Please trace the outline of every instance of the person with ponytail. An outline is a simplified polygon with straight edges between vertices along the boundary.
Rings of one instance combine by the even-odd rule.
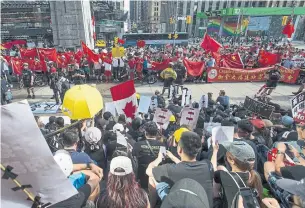
[[[224,143],[220,144],[224,146],[227,151],[226,154],[226,160],[230,167],[232,171],[228,171],[225,167],[221,166],[217,166],[217,154],[219,147],[217,143],[214,146],[213,151],[213,155],[211,161],[215,170],[214,176],[215,188],[217,187],[221,190],[214,190],[214,194],[215,202],[217,202],[214,207],[221,207],[230,208],[239,191],[239,189],[236,183],[237,182],[241,188],[245,185],[253,190],[257,193],[257,200],[261,202],[263,190],[261,179],[258,173],[254,170],[255,154],[253,148],[247,143],[243,141],[233,141],[235,142]]]
[[[146,192],[140,186],[137,182],[135,178],[135,174],[134,174],[131,160],[127,157],[123,156],[114,157],[111,161],[110,166],[110,171],[108,177],[107,185],[106,189],[101,191],[101,195],[97,203],[97,208],[150,208],[149,198]]]

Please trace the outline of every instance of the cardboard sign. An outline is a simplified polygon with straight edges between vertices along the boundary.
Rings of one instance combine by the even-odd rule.
[[[109,102],[105,103],[105,112],[109,111],[107,112],[109,112],[115,117],[117,114],[116,108],[114,102]]]
[[[303,110],[305,107],[305,92],[302,92],[300,93],[290,100],[292,112],[293,117],[295,117],[297,115],[298,111]]]
[[[158,101],[156,96],[152,96],[154,97],[151,97],[150,109],[154,111],[158,106]]]
[[[156,108],[156,109],[153,121],[163,129],[167,129],[169,122],[170,117],[172,114],[172,112],[170,110],[166,109]]]
[[[251,97],[246,96],[246,98],[244,102],[244,108],[245,108],[249,111],[250,111],[255,114],[261,116],[261,117],[269,119],[273,112],[275,108],[275,107],[262,102],[258,101],[255,100],[250,98]]]
[[[216,141],[220,144],[222,144],[224,142],[233,142],[234,131],[234,127],[230,126],[217,126],[212,129],[212,141],[214,145]]]
[[[8,166],[12,167],[10,172],[16,174],[16,180],[22,185],[30,185],[26,189],[31,193],[32,197],[39,196],[40,197],[40,202],[46,204],[53,204],[67,199],[78,193],[72,184],[64,174],[55,161],[46,141],[37,125],[29,105],[27,101],[23,101],[1,106],[2,125],[1,158],[1,163],[6,169]],[[3,177],[6,173],[2,171],[1,186],[1,205],[4,207],[11,207],[26,208],[30,207],[34,204],[31,200],[27,200],[28,196],[21,189],[13,190],[11,189],[18,187],[11,178]]]
[[[151,103],[151,97],[145,96],[141,96],[140,99],[138,110],[138,112],[144,113],[148,113],[149,108]]]
[[[199,109],[203,109],[201,108],[203,107],[207,108],[208,106],[208,96],[206,95],[202,95],[200,100],[199,103]]]
[[[181,116],[180,125],[187,125],[191,127],[189,128],[195,129],[199,116],[199,111],[200,111],[197,107],[197,109],[189,107],[184,107],[181,112]]]

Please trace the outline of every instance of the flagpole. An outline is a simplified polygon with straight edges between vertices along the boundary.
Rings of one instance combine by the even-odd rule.
[[[234,45],[236,41],[236,39],[238,27],[240,20],[240,16],[241,18],[240,13],[240,9],[239,11],[238,20],[235,30],[235,35],[234,40],[235,38]]]

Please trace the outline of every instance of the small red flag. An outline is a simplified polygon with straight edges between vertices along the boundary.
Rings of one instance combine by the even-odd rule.
[[[291,37],[295,30],[293,24],[292,25],[291,20],[289,20],[285,26],[282,31],[282,35],[283,34],[287,35],[287,38],[291,38]]]

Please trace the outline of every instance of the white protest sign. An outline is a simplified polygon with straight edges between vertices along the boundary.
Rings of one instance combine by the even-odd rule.
[[[221,123],[216,123],[211,122],[207,123],[204,123],[204,129],[209,132],[211,133],[213,128],[219,126],[221,126]]]
[[[1,106],[2,123],[1,140],[1,164],[5,167],[12,167],[11,173],[17,174],[16,180],[22,185],[29,185],[32,187],[27,189],[32,195],[34,197],[36,196],[41,197],[39,202],[46,204],[50,203],[53,204],[67,199],[78,193],[72,184],[65,175],[55,161],[46,141],[36,123],[29,105],[26,101]],[[6,179],[2,177],[1,182],[1,207],[10,207],[27,208],[32,206],[33,202],[27,199],[27,195],[20,189],[15,191],[11,190],[17,186],[10,178]],[[4,176],[5,172],[2,172],[2,176]]]
[[[169,122],[170,117],[172,114],[172,112],[170,110],[166,109],[156,108],[156,109],[153,121],[163,129],[167,129]]]
[[[305,92],[302,92],[300,93],[290,100],[292,112],[293,117],[296,117],[298,112],[301,110],[303,110],[305,107]]]
[[[189,107],[184,107],[181,112],[181,116],[180,125],[187,125],[191,127],[189,128],[195,129],[198,119],[199,115],[199,111],[198,107],[197,109]]]
[[[151,110],[155,110],[158,106],[158,101],[156,96],[153,96],[151,99],[150,108]]]
[[[145,96],[141,96],[140,99],[138,110],[138,112],[144,113],[148,113],[149,108],[151,103],[151,97]]]
[[[187,88],[183,88],[182,93],[182,99],[181,106],[189,105],[191,102],[191,94],[192,94],[191,90],[190,90]]]
[[[216,140],[219,144],[220,144],[224,142],[233,142],[234,131],[234,127],[230,126],[217,126],[212,128],[212,141],[214,145]]]
[[[116,108],[114,102],[109,102],[105,103],[105,112],[109,111],[107,112],[109,112],[115,117],[117,114]]]
[[[208,96],[206,95],[202,95],[200,100],[199,103],[199,109],[203,109],[201,108],[203,107],[207,108],[208,106]]]

